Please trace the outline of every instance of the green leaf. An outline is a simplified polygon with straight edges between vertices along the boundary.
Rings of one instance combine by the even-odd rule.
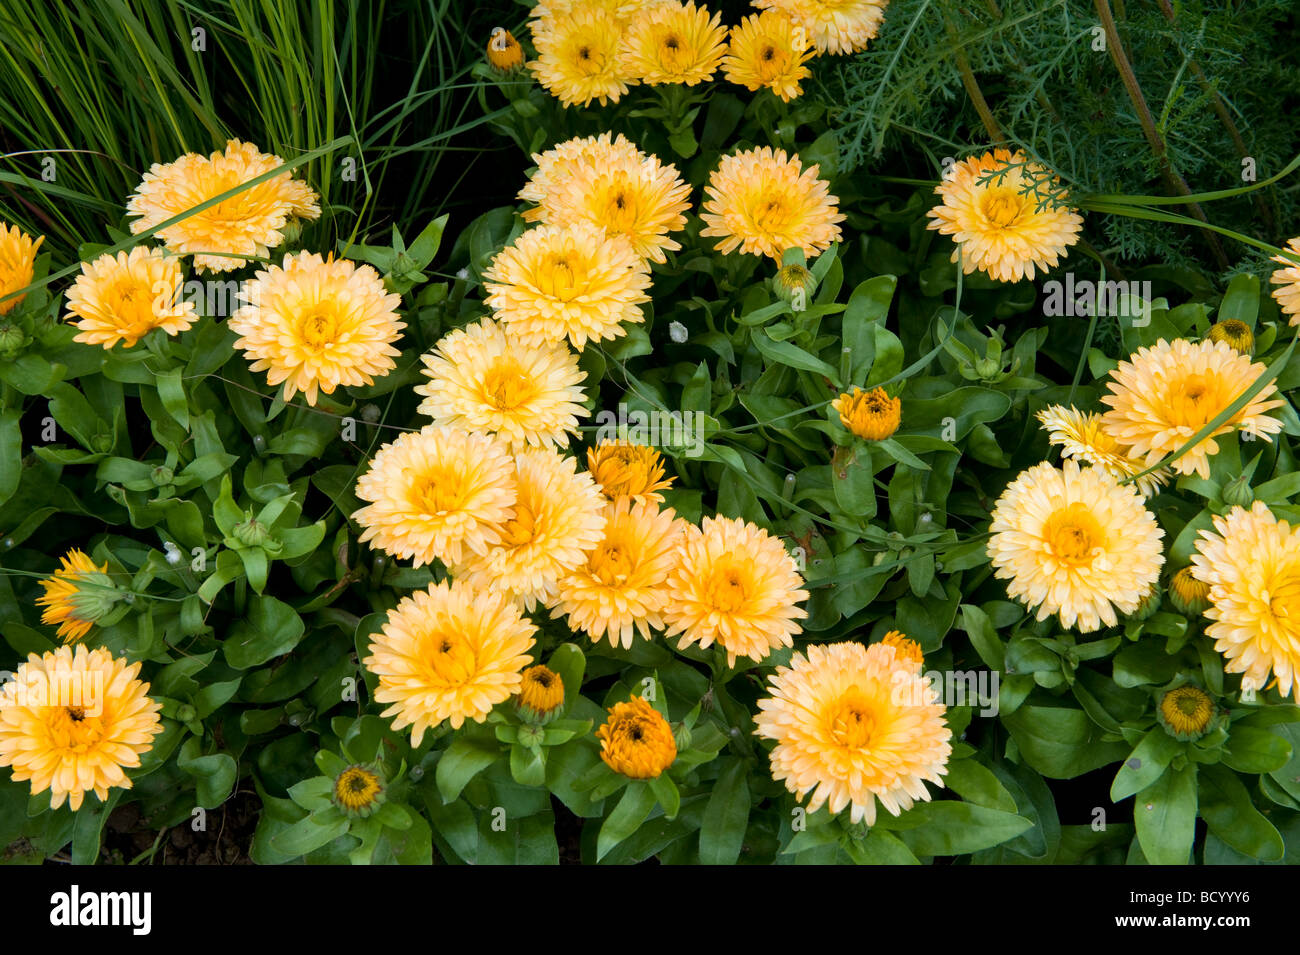
[[[920,862],[904,842],[891,832],[877,826],[872,828],[863,840],[845,839],[843,846],[845,850],[857,865],[919,865]]]
[[[626,786],[623,797],[602,824],[597,841],[597,861],[603,859],[613,848],[633,834],[647,818],[656,803],[656,796],[651,786],[640,780],[634,780]]]
[[[973,758],[950,761],[944,779],[945,785],[970,803],[1009,813],[1016,813],[1018,809],[1014,797],[990,770]]]
[[[1045,777],[1059,779],[1070,779],[1124,758],[1130,751],[1124,742],[1110,742],[1102,739],[1102,731],[1083,710],[1070,707],[1052,707],[1024,705],[1009,714],[1003,713],[1001,719],[1017,744],[1025,761]]]
[[[752,340],[759,352],[770,361],[782,365],[823,375],[838,387],[839,372],[831,365],[789,342],[775,341],[762,330],[753,333]]]
[[[1247,726],[1233,726],[1223,750],[1223,764],[1241,773],[1258,774],[1273,773],[1286,765],[1292,759],[1292,746],[1289,741],[1271,731]]]
[[[564,709],[566,713],[571,707],[571,702],[579,696],[586,667],[586,658],[580,647],[572,643],[565,643],[556,648],[547,662],[546,666],[560,677],[565,693]]]
[[[938,802],[919,803],[896,818],[881,813],[877,818],[877,826],[902,833],[901,838],[911,852],[918,856],[956,856],[996,846],[1019,835],[1033,825],[1031,820],[1015,814],[968,803],[945,800]]]
[[[1199,811],[1209,830],[1234,849],[1260,861],[1280,861],[1286,853],[1282,836],[1266,817],[1255,808],[1247,789],[1235,773],[1221,765],[1205,765],[1199,771]]]
[[[9,500],[18,487],[22,471],[22,438],[20,422],[21,412],[13,408],[0,412],[0,505]]]
[[[1121,765],[1112,783],[1110,797],[1113,802],[1118,802],[1147,788],[1160,778],[1175,755],[1182,751],[1183,746],[1160,726],[1156,726],[1147,733]]]
[[[293,858],[303,856],[324,846],[348,832],[349,820],[340,814],[322,810],[319,814],[315,813],[271,837],[270,842],[275,849]]]
[[[469,782],[501,756],[501,749],[491,744],[483,743],[462,736],[455,739],[439,760],[436,771],[436,784],[444,802],[448,804],[454,802]]]
[[[215,809],[231,795],[237,778],[237,764],[233,757],[225,753],[216,753],[204,756],[199,755],[199,739],[192,737],[182,745],[177,758],[177,767],[196,781],[196,804],[205,809]]]
[[[1137,835],[1143,854],[1149,862],[1155,865],[1184,865],[1188,863],[1194,839],[1198,803],[1197,796],[1197,768],[1195,764],[1189,764],[1181,770],[1171,769],[1162,775],[1155,783],[1138,793],[1134,811]]]
[[[741,852],[750,814],[751,798],[747,778],[748,762],[739,758],[729,761],[714,785],[709,801],[705,809],[700,831],[700,862],[706,865],[734,865]]]
[[[300,642],[305,629],[303,621],[292,607],[271,596],[256,596],[249,599],[246,614],[234,623],[223,644],[223,653],[228,664],[237,669],[246,669],[260,665],[293,649]]]

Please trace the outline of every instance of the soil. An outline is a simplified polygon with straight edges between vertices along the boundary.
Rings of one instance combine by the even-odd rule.
[[[207,816],[205,831],[194,831],[188,821],[159,833],[145,823],[135,805],[124,806],[111,815],[105,828],[100,863],[126,864],[143,855],[142,864],[184,865],[251,865],[249,852],[261,805],[255,791],[241,791]]]

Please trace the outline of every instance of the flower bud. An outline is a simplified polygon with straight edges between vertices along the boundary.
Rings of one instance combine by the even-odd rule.
[[[1250,507],[1256,497],[1249,482],[1240,474],[1225,485],[1222,492],[1222,497],[1225,504],[1246,508]]]
[[[800,264],[791,264],[781,268],[773,280],[773,290],[779,299],[790,304],[795,312],[806,309],[817,286],[817,282],[810,270]]]
[[[1216,342],[1224,342],[1240,353],[1248,356],[1252,354],[1254,346],[1254,336],[1249,326],[1240,320],[1232,319],[1226,319],[1218,322],[1211,327],[1208,338]]]

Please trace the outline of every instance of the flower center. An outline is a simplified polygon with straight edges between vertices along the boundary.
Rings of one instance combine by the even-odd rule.
[[[850,691],[833,708],[830,715],[830,735],[837,744],[850,749],[862,749],[869,744],[876,725],[876,721],[867,700],[858,691]]]
[[[542,293],[566,302],[575,297],[578,278],[578,269],[567,253],[561,253],[553,256],[548,263],[548,267],[543,269],[538,284]]]
[[[335,341],[337,334],[337,323],[333,315],[325,312],[310,312],[303,319],[300,325],[300,332],[304,344],[310,347],[318,349]]]
[[[770,232],[779,231],[789,218],[785,204],[779,197],[769,196],[761,201],[755,211],[754,222],[758,230]]]
[[[604,542],[594,551],[589,562],[589,567],[593,575],[602,583],[608,586],[624,585],[633,570],[633,560],[626,548],[617,543]]]
[[[415,489],[414,500],[426,513],[436,516],[442,516],[451,511],[459,510],[463,505],[463,487],[453,476],[441,473],[427,475]]]
[[[1052,514],[1048,519],[1043,531],[1043,536],[1049,546],[1051,553],[1061,562],[1077,566],[1090,563],[1094,552],[1104,541],[1104,534],[1099,524],[1086,505],[1075,503]]]
[[[1269,611],[1279,624],[1290,631],[1300,631],[1300,573],[1287,569],[1272,582],[1272,586],[1262,592],[1263,599],[1268,603]]]
[[[529,506],[521,501],[515,504],[514,516],[503,525],[501,533],[503,544],[508,547],[517,547],[529,543],[535,536],[537,523],[535,514]]]
[[[625,178],[620,176],[620,180],[612,184],[606,193],[603,213],[600,218],[600,224],[612,233],[629,233],[635,231],[638,219],[637,205],[634,192]]]
[[[485,375],[483,388],[487,402],[499,410],[514,410],[525,404],[532,395],[533,391],[530,380],[515,362],[504,362],[489,369]]]
[[[448,631],[430,633],[427,645],[429,649],[426,659],[431,681],[435,685],[460,685],[469,681],[476,671],[476,664],[474,650],[461,634]]]
[[[1014,224],[1024,209],[1024,198],[1012,189],[990,189],[985,195],[981,206],[984,216],[996,227],[1005,228]]]
[[[745,605],[748,597],[748,590],[739,573],[733,568],[726,568],[714,576],[706,591],[711,603],[716,610],[726,613],[735,612]]]

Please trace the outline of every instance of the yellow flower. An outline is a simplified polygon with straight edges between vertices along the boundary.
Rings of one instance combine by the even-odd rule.
[[[430,426],[419,431],[406,433],[381,448],[356,486],[356,496],[369,503],[351,516],[365,529],[359,538],[398,558],[413,558],[416,567],[439,559],[448,565],[462,561],[466,551],[479,555],[501,540],[499,528],[511,516],[516,497],[513,462],[504,443],[488,435]]]
[[[34,276],[34,263],[44,236],[38,237],[35,241],[17,227],[0,222],[0,299],[31,284]],[[18,306],[27,295],[23,294],[0,302],[0,315],[6,314]]]
[[[1058,264],[1061,254],[1076,242],[1084,220],[1074,209],[1061,205],[1066,196],[1057,194],[1051,203],[1042,206],[1032,187],[1056,186],[1057,178],[1041,166],[1028,160],[1023,153],[999,149],[955,163],[935,191],[943,201],[928,211],[928,228],[953,237],[958,246],[950,261],[961,261],[964,274],[980,269],[996,280],[1010,282],[1034,278],[1036,270],[1044,272]],[[998,178],[988,178],[997,170],[1007,170]]]
[[[453,567],[457,578],[479,589],[500,592],[520,600],[528,611],[533,610],[538,602],[547,603],[552,599],[559,579],[586,561],[588,553],[600,543],[605,527],[604,500],[588,473],[576,471],[577,461],[545,447],[520,451],[514,457],[517,494],[511,515],[499,528],[500,542],[489,546],[482,554],[467,557]]]
[[[850,393],[842,394],[831,402],[831,407],[839,413],[842,424],[856,435],[867,440],[878,441],[891,437],[901,424],[901,399],[889,397],[883,388],[878,387],[864,393],[856,385]]]
[[[1159,720],[1169,733],[1179,740],[1193,740],[1205,734],[1216,711],[1209,695],[1195,685],[1185,684],[1165,692],[1159,703],[1158,712]]]
[[[919,671],[923,667],[924,661],[923,653],[919,644],[909,638],[901,631],[891,630],[886,633],[880,642],[885,645],[892,647],[895,651],[899,662],[907,665]]]
[[[656,263],[666,263],[666,250],[679,250],[680,244],[668,235],[686,227],[685,211],[689,208],[690,186],[680,178],[674,165],[661,163],[657,157],[641,154],[641,158],[631,159],[622,151],[612,151],[606,160],[583,159],[570,162],[565,175],[548,190],[539,207],[539,218],[548,224],[558,226],[584,223],[600,228],[611,237],[622,237],[637,255]]]
[[[519,68],[524,63],[524,54],[520,44],[510,31],[498,26],[492,29],[486,49],[486,54],[489,64],[500,73],[509,73]]]
[[[595,731],[601,745],[601,759],[614,771],[633,779],[651,779],[657,777],[670,767],[677,755],[677,748],[671,728],[666,719],[641,697],[634,697],[628,701],[616,704],[608,710],[609,718]]]
[[[1262,690],[1271,669],[1284,698],[1300,685],[1295,675],[1300,664],[1300,529],[1276,518],[1262,502],[1255,502],[1250,510],[1234,506],[1226,516],[1213,517],[1214,531],[1202,530],[1191,558],[1195,577],[1209,586],[1210,608],[1204,612],[1210,621],[1205,630],[1226,661],[1225,673],[1243,673],[1242,690]]]
[[[1004,490],[993,511],[988,548],[997,579],[1009,579],[1008,594],[1036,610],[1038,621],[1059,612],[1062,626],[1088,632],[1118,624],[1115,610],[1132,615],[1157,582],[1164,559],[1161,544],[1163,533],[1135,488],[1117,484],[1115,478],[1101,468],[1082,467],[1068,458],[1059,470],[1046,461],[1024,471]]]
[[[693,85],[710,79],[719,67],[726,49],[725,43],[727,31],[721,24],[720,14],[711,14],[706,7],[697,7],[694,2],[681,3],[677,0],[659,0],[644,5],[628,29],[621,54],[624,73],[650,85],[667,84]]]
[[[383,803],[385,795],[383,781],[379,775],[367,767],[359,765],[349,765],[336,777],[334,785],[334,801],[347,814],[362,817],[368,816]]]
[[[667,637],[680,635],[679,649],[696,644],[705,650],[716,641],[725,649],[730,667],[739,655],[761,663],[776,647],[789,647],[808,612],[797,604],[809,598],[794,561],[779,540],[762,529],[741,519],[704,518],[699,528],[687,524],[678,548],[677,561],[668,579],[669,600],[663,614]]]
[[[1101,400],[1111,408],[1103,415],[1102,427],[1123,448],[1124,454],[1144,461],[1147,467],[1163,461],[1184,445],[1196,433],[1227,408],[1267,369],[1224,343],[1205,340],[1195,343],[1180,338],[1171,343],[1161,339],[1154,346],[1142,348],[1111,372],[1110,393]],[[1271,382],[1227,422],[1169,465],[1176,473],[1210,478],[1209,458],[1219,450],[1215,437],[1237,430],[1271,441],[1271,434],[1282,431],[1282,421],[1265,413],[1284,404],[1280,399],[1267,400],[1278,390]]]
[[[1270,277],[1270,283],[1280,286],[1272,290],[1272,295],[1279,304],[1282,312],[1289,317],[1289,322],[1292,326],[1300,325],[1300,264],[1286,255],[1278,255],[1271,260],[1283,266],[1272,273]],[[1300,259],[1300,238],[1291,238],[1287,244],[1287,251],[1293,256]]]
[[[66,294],[68,309],[67,320],[74,321],[80,330],[73,340],[110,349],[120,341],[126,347],[132,347],[152,329],[161,328],[170,336],[189,329],[197,319],[193,303],[181,300],[183,274],[178,260],[157,250],[137,246],[128,253],[104,254],[92,261],[82,263],[81,273]]]
[[[623,322],[640,323],[645,319],[638,304],[648,301],[649,274],[646,266],[626,243],[609,237],[593,226],[578,224],[567,227],[542,226],[525,232],[498,254],[485,274],[486,302],[506,326],[506,333],[525,347],[568,339],[579,351],[590,341],[611,340],[626,334]]]
[[[1129,457],[1110,434],[1104,429],[1101,414],[1083,412],[1071,407],[1053,405],[1039,411],[1036,416],[1049,437],[1050,444],[1061,446],[1063,455],[1104,469],[1119,480],[1135,476],[1146,468],[1143,462]],[[1168,470],[1161,468],[1134,481],[1144,497],[1151,498],[1168,479]]]
[[[770,680],[770,696],[758,700],[757,735],[777,742],[770,755],[772,777],[801,799],[812,793],[808,808],[813,813],[825,805],[833,815],[850,808],[850,822],[875,825],[877,802],[895,817],[918,801],[929,801],[926,780],[941,786],[951,752],[951,731],[946,725],[937,687],[890,645],[879,643],[866,647],[856,642],[808,646],[807,655],[795,653],[789,666],[780,666]]]
[[[722,238],[716,248],[725,254],[739,249],[742,253],[767,256],[779,261],[787,249],[800,248],[811,258],[841,238],[839,223],[846,217],[837,210],[837,198],[829,193],[827,183],[818,178],[819,167],[816,163],[804,169],[797,155],[788,159],[786,151],[765,146],[722,157],[705,187],[706,198],[701,216],[706,225],[699,235]]]
[[[331,395],[339,386],[371,385],[375,375],[384,376],[396,366],[393,358],[401,353],[394,346],[406,324],[397,317],[400,296],[387,292],[378,273],[368,265],[357,266],[346,260],[323,259],[318,254],[305,252],[285,256],[282,267],[272,266],[245,284],[238,295],[245,303],[230,318],[227,325],[240,336],[234,346],[245,351],[254,372],[267,370],[269,385],[284,383],[284,401],[289,401],[300,390],[310,405],[316,405],[319,391]]]
[[[624,32],[623,23],[616,14],[597,5],[581,6],[534,22],[532,37],[539,56],[528,64],[540,84],[566,106],[586,106],[596,99],[603,106],[607,101],[617,103],[635,80],[627,75],[621,63],[620,53]]]
[[[870,41],[876,37],[883,19],[888,0],[753,0],[753,5],[760,9],[771,9],[787,14],[803,29],[819,53],[836,54],[858,52],[866,49]]]
[[[661,511],[656,504],[621,497],[606,506],[606,523],[603,538],[582,564],[560,580],[551,615],[554,619],[565,615],[572,630],[585,632],[594,643],[606,638],[611,645],[631,649],[635,633],[648,640],[652,629],[663,629],[662,612],[669,599],[667,584],[682,526],[671,509]]]
[[[579,369],[577,357],[563,342],[526,346],[487,317],[479,323],[449,332],[423,360],[428,381],[414,390],[425,397],[417,410],[433,418],[433,423],[498,434],[515,451],[531,445],[550,447],[567,443],[569,434],[578,432],[578,417],[589,415],[580,384],[587,374]]]
[[[1171,576],[1169,588],[1170,597],[1176,609],[1185,614],[1199,615],[1205,612],[1210,606],[1209,596],[1210,586],[1197,578],[1191,566],[1181,568]]]
[[[197,271],[227,271],[244,266],[251,257],[265,257],[283,242],[283,231],[293,218],[314,220],[319,217],[318,196],[306,183],[294,179],[288,170],[155,233],[169,251],[182,255],[193,254]],[[133,234],[142,232],[284,164],[280,157],[263,153],[254,145],[232,139],[223,152],[214,152],[208,157],[189,152],[170,164],[153,164],[126,205],[129,216],[139,217],[130,224]]]
[[[364,666],[379,678],[374,700],[390,705],[381,715],[394,717],[393,730],[412,727],[412,745],[418,747],[426,731],[449,719],[452,729],[459,729],[467,719],[481,723],[495,705],[512,697],[521,685],[521,672],[527,665],[537,628],[504,595],[476,589],[459,581],[433,584],[402,599],[388,615],[381,632],[373,637]]]
[[[520,712],[527,722],[543,722],[563,704],[565,697],[565,689],[562,678],[556,673],[545,666],[537,665],[523,671],[517,701]]]
[[[1211,341],[1223,342],[1244,355],[1250,356],[1253,352],[1254,342],[1254,334],[1246,323],[1236,319],[1224,319],[1217,322],[1210,328],[1208,336]]]
[[[67,804],[78,811],[87,792],[94,792],[102,802],[107,799],[109,788],[131,788],[132,782],[123,769],[140,767],[140,756],[152,748],[154,736],[163,731],[158,712],[162,706],[148,697],[149,685],[137,679],[141,664],[115,658],[103,647],[90,651],[82,644],[75,648],[64,646],[39,656],[32,653],[10,681],[0,684],[0,766],[12,766],[14,781],[30,780],[32,795],[50,790],[52,809]]]
[[[630,497],[635,501],[662,503],[665,497],[658,492],[671,486],[674,477],[665,478],[661,454],[654,448],[622,441],[603,440],[587,451],[588,470],[611,502],[621,497]]]
[[[588,164],[598,169],[626,163],[637,164],[648,158],[637,146],[621,134],[606,132],[598,136],[576,137],[562,142],[540,154],[533,154],[532,158],[538,167],[518,194],[518,198],[529,203],[540,204],[550,195],[558,193],[577,170]],[[539,204],[523,213],[523,218],[528,221],[539,221],[544,213]]]
[[[103,618],[123,596],[108,574],[108,565],[98,566],[89,556],[79,549],[72,549],[62,557],[60,568],[40,583],[45,593],[36,599],[36,604],[43,607],[41,622],[48,625],[59,624],[57,634],[68,644],[82,640],[97,621]]]
[[[783,13],[773,10],[765,10],[761,14],[746,16],[740,25],[732,29],[727,52],[722,65],[727,79],[752,91],[768,88],[787,103],[801,94],[800,82],[812,74],[805,64],[814,54],[808,44],[805,31],[800,29]]]

